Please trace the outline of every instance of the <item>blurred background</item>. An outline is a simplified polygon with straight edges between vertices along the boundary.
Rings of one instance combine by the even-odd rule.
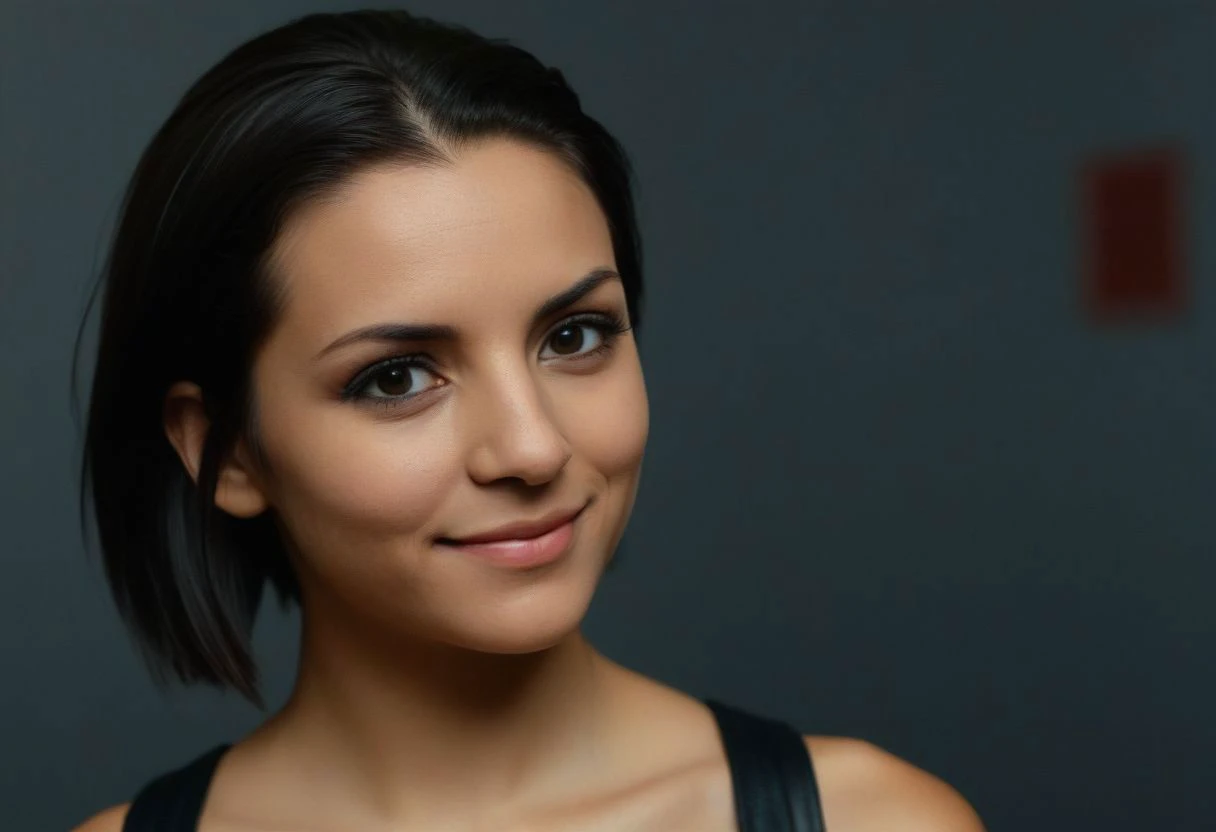
[[[654,414],[644,485],[619,567],[606,579],[587,628],[608,655],[696,695],[716,697],[790,721],[806,732],[862,736],[949,780],[973,802],[991,830],[1210,830],[1216,813],[1216,608],[1210,599],[1216,576],[1216,294],[1216,3],[1139,0],[936,2],[414,0],[406,8],[514,40],[565,71],[589,109],[623,140],[637,167],[649,294],[643,349]],[[234,697],[202,692],[157,693],[126,638],[76,520],[79,431],[69,405],[72,343],[127,180],[142,149],[189,83],[240,41],[297,15],[366,4],[293,0],[0,0],[0,657],[0,800],[7,830],[60,830],[132,794],[146,779],[254,726],[260,715]],[[257,633],[272,705],[286,695],[295,663],[295,619],[268,606]]]

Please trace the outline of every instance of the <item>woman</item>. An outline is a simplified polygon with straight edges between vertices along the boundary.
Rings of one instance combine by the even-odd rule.
[[[308,830],[819,830],[978,830],[974,812],[945,784],[862,742],[810,737],[716,703],[702,703],[611,663],[583,640],[578,627],[632,509],[647,432],[647,401],[634,336],[640,312],[640,260],[626,159],[616,142],[581,107],[561,76],[520,49],[396,11],[306,17],[242,45],[192,87],[146,151],[130,187],[107,268],[101,334],[88,423],[86,473],[109,579],[120,607],[155,666],[182,680],[230,687],[259,702],[249,634],[265,583],[303,611],[299,676],[287,705],[247,738],[205,754],[79,827],[90,832]]]

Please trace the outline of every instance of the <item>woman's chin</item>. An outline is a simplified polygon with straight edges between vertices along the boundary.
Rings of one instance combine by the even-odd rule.
[[[491,611],[473,621],[461,622],[452,629],[459,629],[459,634],[453,633],[453,641],[468,649],[488,653],[507,655],[535,653],[551,649],[578,632],[589,605],[590,593],[584,598],[549,599],[546,603],[540,603],[541,599],[533,599],[533,603],[514,603],[506,607]]]

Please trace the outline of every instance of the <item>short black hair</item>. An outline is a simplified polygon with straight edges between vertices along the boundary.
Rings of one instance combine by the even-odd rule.
[[[190,87],[143,153],[126,192],[113,241],[98,286],[102,300],[99,339],[87,418],[81,488],[82,521],[91,499],[105,571],[116,603],[159,679],[231,687],[260,705],[250,634],[265,585],[269,581],[285,604],[299,599],[298,586],[273,515],[240,520],[215,509],[214,500],[220,466],[242,436],[256,448],[256,404],[251,391],[251,364],[284,302],[271,275],[271,250],[285,222],[299,206],[336,189],[359,170],[380,162],[437,164],[466,142],[498,136],[524,140],[559,155],[587,182],[607,219],[632,325],[639,325],[643,278],[629,163],[618,141],[587,113],[561,73],[512,44],[401,11],[363,11],[305,16],[250,40],[231,52]],[[210,425],[196,485],[165,436],[162,409],[168,388],[183,379],[200,385]]]

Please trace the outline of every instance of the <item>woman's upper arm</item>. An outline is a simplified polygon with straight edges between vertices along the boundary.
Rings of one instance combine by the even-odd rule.
[[[130,804],[122,804],[105,810],[95,815],[73,830],[73,832],[122,832],[123,825]]]
[[[807,737],[807,745],[815,766],[827,827],[834,832],[889,832],[895,828],[904,832],[985,832],[982,822],[973,808],[956,790],[938,778],[867,742],[852,739]]]

